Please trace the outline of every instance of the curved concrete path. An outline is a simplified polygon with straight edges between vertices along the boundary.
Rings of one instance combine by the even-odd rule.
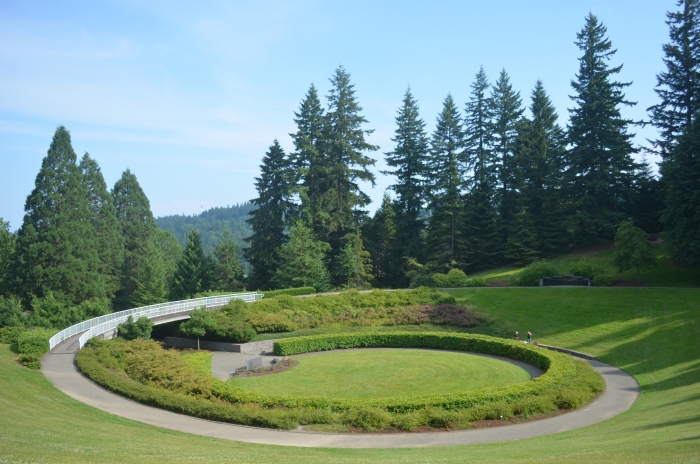
[[[640,387],[633,377],[618,368],[596,361],[588,361],[603,377],[606,383],[605,391],[595,401],[580,409],[554,417],[520,424],[489,428],[448,432],[380,434],[332,434],[297,431],[280,431],[215,422],[174,413],[140,404],[112,393],[98,386],[80,374],[74,364],[78,335],[63,342],[42,358],[42,370],[48,379],[60,390],[79,401],[112,414],[155,426],[183,432],[224,439],[261,444],[307,447],[357,448],[392,448],[442,446],[498,442],[529,438],[577,429],[609,419],[629,409],[639,397]]]

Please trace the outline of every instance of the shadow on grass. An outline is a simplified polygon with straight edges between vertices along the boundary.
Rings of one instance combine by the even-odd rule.
[[[691,424],[696,423],[700,423],[700,415],[698,415],[690,418],[673,420],[662,422],[656,422],[652,424],[636,427],[635,430],[645,430],[656,429],[673,426]]]

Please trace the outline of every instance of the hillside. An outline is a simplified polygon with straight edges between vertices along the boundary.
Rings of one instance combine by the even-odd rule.
[[[175,215],[160,217],[155,220],[159,228],[172,232],[180,244],[184,246],[189,231],[194,228],[199,232],[205,252],[211,254],[223,231],[228,225],[234,238],[239,244],[243,245],[243,239],[251,235],[251,228],[245,221],[253,207],[251,203],[246,202],[231,206],[211,208],[198,215]]]

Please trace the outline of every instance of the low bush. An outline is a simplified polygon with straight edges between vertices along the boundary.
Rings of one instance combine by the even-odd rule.
[[[19,336],[27,330],[22,326],[8,326],[0,328],[0,343],[7,344],[16,345],[18,341]]]
[[[469,278],[466,283],[464,287],[484,287],[488,286],[488,283],[485,278]]]
[[[118,325],[118,335],[127,340],[133,340],[137,338],[150,339],[153,327],[153,322],[147,317],[139,317],[137,321],[133,321],[133,316],[129,315],[126,322]]]
[[[544,277],[559,275],[557,268],[547,261],[541,260],[537,260],[529,265],[514,277],[514,280],[517,285],[524,286],[538,286],[540,281]]]
[[[290,320],[282,314],[267,313],[259,312],[246,312],[243,316],[244,320],[250,323],[257,333],[271,333],[288,332],[296,330],[299,328],[299,324]]]
[[[425,287],[432,288],[437,286],[436,282],[433,275],[423,274],[418,274],[414,276],[410,283],[410,288],[415,289],[413,288]]]
[[[435,282],[435,286],[442,288],[455,288],[466,287],[468,282],[467,275],[462,271],[458,269],[451,269],[447,274],[443,274],[437,273],[432,276]]]
[[[572,275],[584,277],[592,280],[599,275],[604,274],[604,270],[597,266],[596,266],[591,262],[586,260],[582,260],[577,262],[572,265],[570,271]]]
[[[592,285],[597,286],[610,286],[615,283],[617,279],[613,276],[609,274],[599,274],[594,277],[592,281]]]
[[[385,410],[379,408],[363,407],[358,407],[360,408],[351,409],[345,412],[342,416],[343,423],[370,432],[386,428],[392,423],[392,416]]]
[[[54,330],[36,329],[34,330],[27,330],[21,333],[17,338],[17,350],[19,354],[19,361],[28,368],[37,369],[41,368],[40,359],[49,349],[49,339],[57,332]]]

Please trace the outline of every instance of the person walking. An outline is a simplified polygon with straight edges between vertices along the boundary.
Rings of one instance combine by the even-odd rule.
[[[531,341],[532,335],[530,331],[528,331],[527,334],[527,343],[531,343]]]

